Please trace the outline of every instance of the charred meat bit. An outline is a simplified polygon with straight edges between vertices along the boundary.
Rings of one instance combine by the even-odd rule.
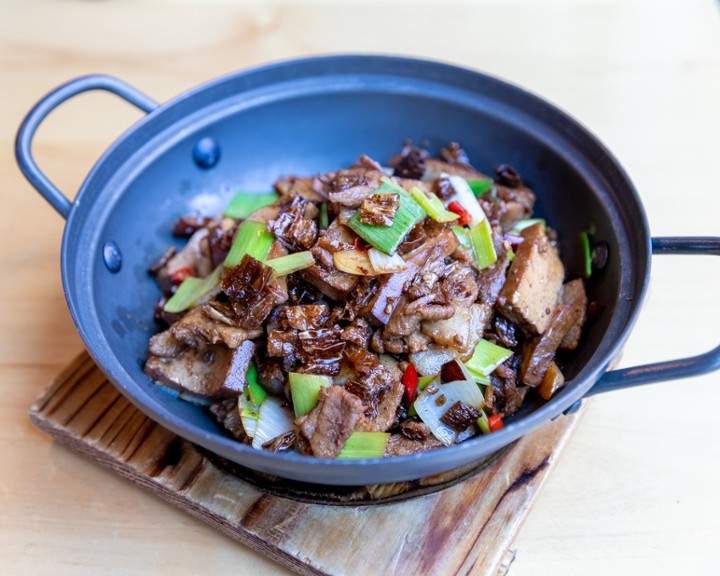
[[[284,244],[290,251],[306,251],[314,245],[318,234],[316,220],[305,218],[305,211],[309,201],[301,196],[295,196],[290,203],[283,208],[277,218],[268,222],[268,230],[274,233],[276,238]]]
[[[208,224],[212,219],[208,217],[186,215],[180,217],[173,227],[173,235],[179,238],[189,238],[200,229],[208,225]]]
[[[394,169],[394,176],[405,178],[421,180],[425,172],[425,160],[428,155],[426,151],[408,144],[401,152],[398,158],[394,159],[391,163]]]
[[[451,142],[445,147],[440,150],[440,155],[443,160],[450,164],[457,165],[461,165],[471,167],[469,159],[464,149],[456,142]]]
[[[363,200],[359,210],[360,220],[363,224],[374,225],[390,226],[393,224],[396,212],[400,205],[399,194],[373,194]]]
[[[481,414],[478,410],[468,405],[461,401],[457,401],[440,417],[440,421],[457,432],[461,432],[465,430],[479,418]]]
[[[274,452],[279,452],[287,450],[293,447],[296,441],[296,431],[289,431],[263,444],[261,448]]]
[[[518,188],[522,186],[523,182],[517,170],[508,164],[500,164],[494,168],[495,180],[499,183],[512,188]]]
[[[433,181],[432,191],[442,200],[448,200],[454,196],[455,196],[456,192],[451,183],[448,177],[440,177]]]
[[[249,329],[261,329],[263,323],[278,302],[278,286],[273,280],[273,273],[271,269],[249,255],[245,255],[238,265],[225,275],[221,283],[221,288],[228,298],[237,316],[237,325],[242,328]]]

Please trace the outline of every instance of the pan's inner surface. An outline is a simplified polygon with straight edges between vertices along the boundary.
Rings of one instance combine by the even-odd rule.
[[[527,431],[571,402],[578,386],[588,387],[615,350],[607,332],[625,329],[633,313],[626,298],[641,299],[643,283],[633,275],[646,273],[647,232],[642,211],[627,180],[598,147],[564,117],[522,91],[469,72],[432,64],[398,75],[395,60],[390,73],[373,59],[370,67],[384,73],[369,74],[367,60],[349,61],[334,75],[317,62],[279,67],[226,79],[168,105],[135,129],[102,160],[87,181],[67,226],[64,249],[64,276],[69,303],[86,344],[111,378],[145,411],[168,426],[228,458],[261,471],[306,481],[339,484],[364,484],[417,478],[452,468],[484,456]],[[284,174],[308,175],[349,165],[363,152],[385,164],[408,137],[435,152],[450,141],[460,141],[478,170],[489,172],[502,161],[514,165],[538,196],[536,212],[558,230],[562,255],[570,278],[582,274],[581,232],[594,224],[597,238],[610,244],[608,267],[589,284],[589,297],[605,305],[578,352],[566,361],[567,380],[575,379],[557,399],[558,408],[528,406],[515,417],[506,437],[416,458],[395,466],[390,462],[364,467],[361,476],[349,466],[324,469],[304,462],[288,465],[287,458],[240,449],[220,431],[204,409],[171,397],[147,380],[142,371],[149,336],[158,329],[151,318],[159,292],[146,270],[174,242],[170,228],[179,215],[195,212],[216,214],[236,190],[268,191],[275,179]],[[207,170],[194,163],[192,149],[200,138],[211,138],[219,147],[220,161]],[[102,247],[107,240],[115,241],[123,257],[120,271],[112,274],[102,263]]]

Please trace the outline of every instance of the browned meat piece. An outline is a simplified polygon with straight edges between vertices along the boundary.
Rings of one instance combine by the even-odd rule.
[[[208,239],[210,255],[213,268],[224,262],[231,248],[235,234],[237,230],[237,222],[229,218],[224,218],[218,222],[211,224],[208,228]]]
[[[232,350],[220,345],[199,350],[187,348],[172,357],[163,357],[151,354],[145,365],[144,371],[152,380],[176,390],[208,398],[218,398],[240,394],[246,385],[245,377],[255,346],[251,341],[246,341],[236,349]]]
[[[515,328],[514,324],[501,315],[497,315],[494,319],[494,332],[498,344],[507,348],[513,348],[518,345],[518,342],[515,333]]]
[[[173,245],[156,261],[153,264],[148,270],[148,271],[152,276],[156,277],[159,273],[167,264],[172,257],[176,254],[177,250]]]
[[[337,172],[330,185],[331,189],[329,196],[329,200],[334,203],[351,208],[358,208],[362,204],[363,200],[375,192],[381,186],[381,178],[387,176],[381,171],[358,169],[351,169],[347,170],[341,170]]]
[[[358,426],[358,430],[369,431],[386,431],[395,426],[398,418],[398,410],[402,402],[404,391],[404,387],[399,378],[392,381],[389,387],[379,393],[369,410],[364,411],[366,417]]]
[[[543,334],[534,338],[524,350],[519,372],[522,382],[529,386],[536,387],[541,383],[546,371],[554,359],[555,353],[563,339],[573,325],[578,321],[580,314],[578,309],[566,304],[557,304],[554,309],[547,327]]]
[[[583,327],[587,317],[587,313],[588,301],[583,281],[580,279],[576,279],[564,284],[560,299],[561,303],[569,305],[578,312],[579,317],[576,323],[572,326],[563,339],[559,347],[562,350],[575,350],[578,346]]]
[[[342,301],[347,297],[357,282],[359,277],[337,270],[334,265],[332,254],[325,249],[315,245],[310,251],[315,259],[314,265],[299,272],[300,275],[305,281],[314,286],[321,292],[334,300]]]
[[[365,224],[372,225],[392,226],[395,216],[400,204],[399,194],[372,194],[363,200],[358,212],[360,221]]]
[[[408,353],[415,353],[427,350],[431,340],[429,337],[422,333],[415,332],[405,337],[405,341],[407,345]]]
[[[411,145],[406,145],[402,150],[399,155],[390,160],[390,164],[394,169],[394,176],[402,178],[415,179],[422,179],[425,172],[425,162],[428,155],[427,151]]]
[[[419,440],[411,439],[401,434],[391,434],[386,445],[384,457],[409,455],[424,451],[436,449],[445,446],[432,435],[424,440]]]
[[[515,168],[508,164],[500,164],[494,168],[495,179],[498,183],[511,188],[519,188],[523,186],[523,182],[521,176]]]
[[[267,334],[267,353],[269,357],[284,358],[290,359],[290,365],[294,364],[297,352],[298,338],[297,332],[292,330],[268,329]]]
[[[556,247],[551,244],[540,222],[522,231],[523,241],[519,246],[508,273],[507,279],[498,297],[497,306],[504,315],[529,334],[541,334],[545,331],[561,289],[564,275],[564,267],[559,258]]]
[[[356,318],[346,327],[342,330],[341,338],[348,343],[363,348],[368,348],[369,343],[372,332],[367,322],[361,318]]]
[[[307,330],[320,328],[327,322],[330,316],[329,307],[325,304],[313,304],[311,305],[305,305],[289,306],[284,308],[283,312],[289,327],[295,330]]]
[[[269,392],[277,396],[283,396],[287,379],[287,373],[283,369],[283,362],[281,358],[277,358],[269,357],[265,352],[264,354],[259,351],[256,355],[256,363],[258,371],[258,382]]]
[[[486,388],[485,400],[487,408],[495,411],[503,417],[509,416],[519,409],[529,388],[526,386],[518,385],[516,370],[509,364],[515,360],[513,358],[500,366],[490,375],[491,385]]]
[[[316,202],[320,202],[327,199],[327,188],[321,178],[317,177],[309,177],[287,176],[276,181],[274,186],[276,191],[282,196],[287,197],[297,196],[298,195],[310,201]]]
[[[266,225],[270,222],[278,218],[281,209],[278,204],[271,204],[273,205],[264,206],[256,210],[247,217],[246,220],[251,221],[258,222]]]
[[[441,282],[441,290],[447,301],[456,304],[471,304],[477,299],[479,292],[479,287],[476,281],[476,275],[473,269],[458,262],[452,262],[445,270]]]
[[[221,282],[221,288],[228,298],[237,316],[237,326],[251,330],[262,328],[263,323],[275,306],[283,302],[283,296],[277,284],[273,279],[273,273],[271,269],[249,255],[245,255],[238,265],[227,273]]]
[[[348,228],[336,219],[330,223],[327,229],[321,231],[319,234],[317,245],[332,254],[340,250],[345,250],[353,247],[356,235]]]
[[[399,430],[402,435],[412,440],[418,440],[422,441],[433,437],[430,427],[422,421],[410,420],[406,420],[399,425]]]
[[[285,433],[263,444],[261,448],[274,452],[278,452],[287,450],[293,447],[296,441],[296,433],[294,430]]]
[[[249,330],[235,326],[232,311],[225,308],[220,304],[215,302],[204,304],[193,309],[176,322],[167,330],[150,337],[150,352],[159,356],[168,357],[174,356],[181,350],[186,347],[202,349],[210,345],[223,343],[230,348],[236,348],[244,341],[258,337],[263,332],[259,329]]]
[[[157,270],[156,279],[158,284],[164,292],[168,293],[173,285],[171,278],[178,271],[184,269],[188,269],[192,271],[192,275],[198,277],[206,277],[213,269],[208,240],[208,229],[202,228],[193,234],[183,248],[168,259],[163,267]]]
[[[446,147],[440,150],[440,157],[446,162],[453,165],[460,165],[471,168],[469,159],[466,153],[462,148],[458,142],[450,142]]]
[[[342,329],[337,326],[330,328],[325,328],[297,332],[297,359],[299,371],[313,374],[336,375],[340,370],[340,362],[345,346],[345,342],[341,340]]]
[[[383,172],[383,168],[381,164],[370,157],[364,154],[362,154],[352,168],[358,168],[368,170],[372,170],[380,172]]]
[[[291,251],[302,251],[307,250],[315,244],[318,232],[315,220],[306,218],[304,214],[309,201],[301,196],[295,196],[289,204],[283,206],[277,218],[268,222],[268,230],[274,233],[275,237],[279,240]]]
[[[473,168],[462,164],[452,164],[442,160],[428,158],[425,161],[425,172],[422,180],[433,181],[445,175],[457,175],[467,179],[474,179],[489,178],[489,177],[477,171]]]
[[[189,238],[200,229],[207,226],[211,222],[212,218],[209,217],[185,215],[187,216],[181,216],[176,222],[173,227],[173,235],[179,238]]]
[[[237,398],[229,398],[215,403],[210,406],[211,413],[215,415],[217,421],[232,434],[235,439],[242,441],[246,439],[246,434],[238,410],[238,402]]]
[[[488,305],[474,304],[470,306],[458,304],[455,308],[455,314],[449,319],[437,321],[422,321],[422,332],[439,345],[456,350],[462,358],[471,355],[474,348],[482,337],[484,330],[490,319],[492,310]]]
[[[432,184],[432,192],[436,194],[437,196],[443,200],[448,200],[456,194],[456,192],[451,183],[448,177],[439,177],[434,180]]]
[[[506,275],[510,262],[505,251],[501,251],[498,255],[496,263],[477,272],[477,281],[479,292],[479,301],[494,306],[499,294],[506,282]]]
[[[535,202],[535,195],[529,188],[522,186],[516,188],[512,188],[498,184],[495,184],[495,190],[496,198],[500,200],[498,204],[502,210],[499,220],[505,230],[511,229],[513,225],[520,220],[529,218],[532,215]]]
[[[477,420],[480,416],[480,412],[476,409],[468,405],[461,401],[456,401],[440,419],[444,424],[457,432],[461,432],[465,430]]]
[[[309,413],[298,418],[295,422],[299,432],[312,454],[318,457],[335,458],[341,451],[350,435],[355,431],[357,423],[361,420],[365,409],[361,400],[340,386],[321,387],[318,403]]]

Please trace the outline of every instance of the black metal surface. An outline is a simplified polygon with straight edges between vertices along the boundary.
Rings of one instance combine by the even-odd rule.
[[[617,356],[635,320],[646,289],[650,263],[650,235],[641,203],[628,177],[610,153],[577,122],[544,101],[516,87],[473,71],[434,62],[382,56],[337,56],[284,62],[233,74],[197,88],[160,107],[133,94],[129,101],[153,111],[118,140],[96,164],[72,204],[44,178],[28,153],[35,128],[56,104],[85,89],[101,88],[119,93],[117,81],[83,79],[67,84],[38,105],[29,116],[18,137],[18,160],[29,179],[67,220],[62,251],[63,280],[69,307],[89,352],[111,381],[146,414],[181,436],[247,468],[299,481],[348,486],[413,480],[478,461],[563,412],[584,396]],[[408,137],[436,151],[450,140],[460,141],[475,164],[485,172],[503,161],[516,167],[538,195],[537,211],[559,231],[561,253],[570,277],[581,275],[584,264],[578,234],[594,225],[594,239],[608,244],[607,265],[589,281],[589,296],[604,308],[587,330],[579,350],[565,364],[567,384],[549,403],[529,403],[499,432],[438,451],[383,460],[338,461],[253,450],[228,438],[204,409],[171,396],[148,380],[142,372],[149,337],[156,329],[151,314],[159,292],[146,270],[173,241],[170,227],[179,215],[191,212],[218,213],[237,189],[264,191],[282,174],[312,174],[348,165],[364,152],[385,163]],[[122,266],[113,273],[103,260],[103,248],[110,239],[122,256]]]

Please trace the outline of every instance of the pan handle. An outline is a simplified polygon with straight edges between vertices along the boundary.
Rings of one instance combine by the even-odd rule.
[[[26,116],[18,131],[15,148],[16,157],[21,170],[27,179],[46,200],[63,218],[67,219],[72,203],[47,177],[39,167],[32,154],[32,142],[36,131],[41,123],[57,106],[76,95],[87,91],[102,90],[113,93],[147,113],[151,112],[159,106],[157,102],[117,78],[105,75],[88,75],[70,81],[60,86],[41,99]]]
[[[692,357],[609,371],[604,374],[593,386],[586,396],[609,391],[669,380],[690,377],[699,375],[720,369],[720,345],[711,350]],[[674,254],[679,255],[720,255],[720,237],[659,237],[652,239],[652,251],[654,255]]]

